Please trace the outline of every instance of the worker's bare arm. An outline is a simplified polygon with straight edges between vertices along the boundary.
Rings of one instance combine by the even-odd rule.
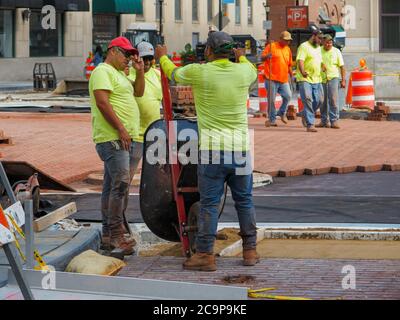
[[[122,146],[125,150],[129,150],[131,143],[131,138],[129,134],[124,126],[115,113],[112,106],[109,101],[110,91],[106,90],[95,90],[94,95],[96,102],[98,108],[105,119],[111,126],[117,130],[122,144]]]
[[[342,77],[341,84],[341,88],[346,88],[346,70],[344,66],[342,66],[340,67],[341,73],[341,79]]]
[[[302,60],[298,60],[298,63],[299,69],[304,78],[307,78],[308,77],[308,73],[305,70],[304,61]]]
[[[241,57],[244,56],[245,58],[246,53],[244,48],[234,48],[233,50],[235,55],[236,61],[237,62],[239,62]]]
[[[142,97],[144,94],[145,89],[144,64],[143,59],[135,55],[132,60],[132,65],[136,72],[136,78],[134,84],[134,96],[137,97]]]

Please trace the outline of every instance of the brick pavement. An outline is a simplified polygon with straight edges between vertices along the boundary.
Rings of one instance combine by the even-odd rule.
[[[31,113],[10,113],[0,113],[0,128],[13,138],[14,145],[8,146],[0,147],[0,151],[3,156],[2,160],[27,161],[41,170],[61,181],[67,183],[85,178],[90,173],[102,170],[102,164],[97,155],[91,137],[91,118],[90,114],[53,114]]]
[[[314,299],[342,299],[346,300],[363,299],[400,299],[400,260],[323,260],[301,259],[264,259],[254,267],[245,267],[241,265],[241,258],[217,258],[218,271],[214,272],[196,272],[183,270],[181,265],[184,259],[175,257],[131,257],[126,260],[127,266],[122,269],[119,276],[161,280],[178,281],[222,285],[244,286],[253,289],[257,289],[273,287],[277,289],[264,294],[304,297]],[[354,266],[356,274],[356,290],[343,290],[342,281],[347,273],[342,273],[343,267],[349,265]],[[249,282],[240,284],[227,284],[224,277],[243,275],[254,277]]]
[[[385,169],[400,170],[400,122],[380,122],[349,120],[341,120],[342,130],[322,129],[316,134],[306,133],[299,120],[289,122],[287,126],[281,125],[277,128],[264,128],[264,118],[250,118],[250,127],[255,129],[255,170],[275,176],[279,174],[283,176],[300,175],[304,173],[306,169],[308,174],[323,174],[331,171],[344,172],[380,170],[385,165]],[[98,157],[91,139],[91,125],[90,114],[57,114],[27,113],[8,113],[0,113],[0,129],[13,139],[13,145],[7,146],[0,146],[0,153],[4,160],[19,160],[28,162],[64,183],[69,183],[84,179],[89,173],[102,171],[102,164]]]
[[[371,171],[381,170],[384,164],[392,165],[387,167],[398,170],[400,162],[400,122],[376,122],[356,120],[340,120],[341,130],[327,129],[319,129],[319,132],[314,134],[305,132],[300,120],[290,121],[288,125],[279,124],[279,128],[264,128],[264,118],[255,118],[250,120],[251,127],[255,129],[255,170],[276,176],[281,171],[281,176],[300,175],[307,169],[307,173],[322,174],[331,172],[334,166],[338,172]]]

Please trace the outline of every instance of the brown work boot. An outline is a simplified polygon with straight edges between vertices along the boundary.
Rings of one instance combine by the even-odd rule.
[[[336,121],[332,123],[331,128],[334,129],[340,129],[340,126],[339,126],[337,121]]]
[[[315,126],[317,128],[330,128],[330,125],[329,124],[320,122],[320,123]]]
[[[189,258],[183,263],[183,267],[185,270],[204,271],[216,271],[217,269],[215,261],[215,255],[212,253],[195,253],[194,255]]]
[[[102,234],[101,239],[100,249],[103,250],[110,250],[110,238],[109,234],[105,235],[106,234]]]
[[[256,249],[243,249],[243,265],[246,266],[253,266],[258,263],[259,263],[260,259],[260,257],[257,252]]]
[[[126,238],[124,234],[119,236],[110,238],[110,250],[114,250],[117,249],[121,250],[124,255],[132,255],[134,252],[134,245],[132,241],[132,240]],[[136,241],[133,242],[136,244]]]
[[[307,128],[307,132],[312,132],[313,133],[318,132],[314,126],[311,126]]]
[[[107,236],[103,235],[102,236],[100,248],[102,250],[107,250],[107,251],[111,250],[111,238],[108,234]],[[136,245],[136,241],[131,234],[124,234],[124,237],[127,243],[132,244],[130,245],[134,246]]]
[[[288,120],[286,114],[282,114],[284,115],[280,116],[281,121],[285,124],[289,123],[288,122]]]
[[[271,120],[266,120],[265,123],[265,127],[275,127],[279,126],[274,122],[269,121]]]

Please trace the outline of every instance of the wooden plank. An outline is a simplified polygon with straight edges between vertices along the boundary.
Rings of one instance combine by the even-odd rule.
[[[34,231],[37,232],[43,231],[45,229],[63,219],[77,212],[76,202],[71,202],[66,205],[50,213],[45,216],[35,220],[33,226],[34,224]]]

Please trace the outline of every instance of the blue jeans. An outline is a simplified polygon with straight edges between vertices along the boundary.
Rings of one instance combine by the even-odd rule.
[[[283,83],[275,81],[271,81],[271,102],[269,102],[269,119],[273,124],[276,120],[276,116],[282,116],[286,113],[288,105],[292,97],[292,94],[291,89],[289,83]],[[276,96],[278,92],[282,97],[283,102],[281,107],[278,112],[277,114],[275,106]],[[269,90],[269,80],[266,80],[265,85],[265,86],[268,92]]]
[[[103,232],[104,235],[111,233],[111,236],[117,236],[128,231],[124,225],[124,216],[128,205],[129,187],[141,157],[141,149],[137,142],[132,142],[129,152],[123,149],[119,140],[96,144],[96,150],[99,156],[104,163],[104,172],[103,187],[101,201],[101,205]]]
[[[203,252],[212,253],[217,232],[219,209],[220,202],[224,192],[224,185],[226,181],[230,188],[238,216],[240,227],[240,234],[243,240],[243,249],[252,249],[256,248],[256,217],[252,197],[252,190],[253,178],[251,166],[246,175],[239,171],[246,166],[250,166],[251,161],[248,153],[244,153],[245,163],[239,161],[234,157],[233,161],[229,161],[227,156],[222,152],[218,152],[221,160],[220,164],[215,164],[210,160],[207,165],[202,159],[198,167],[198,186],[200,194],[200,211],[198,219],[198,231],[196,239],[196,248],[197,252]],[[232,152],[228,158],[232,159]],[[239,156],[243,156],[241,151]]]
[[[323,84],[324,92],[324,102],[321,108],[321,122],[326,125],[330,121],[332,125],[334,122],[339,120],[339,109],[338,104],[339,90],[339,86],[340,78],[335,78]]]
[[[299,88],[300,94],[304,107],[303,115],[306,121],[308,128],[315,125],[315,112],[320,109],[323,104],[324,100],[324,94],[323,87],[321,83],[316,84],[312,84],[304,81],[305,82],[299,82]]]

